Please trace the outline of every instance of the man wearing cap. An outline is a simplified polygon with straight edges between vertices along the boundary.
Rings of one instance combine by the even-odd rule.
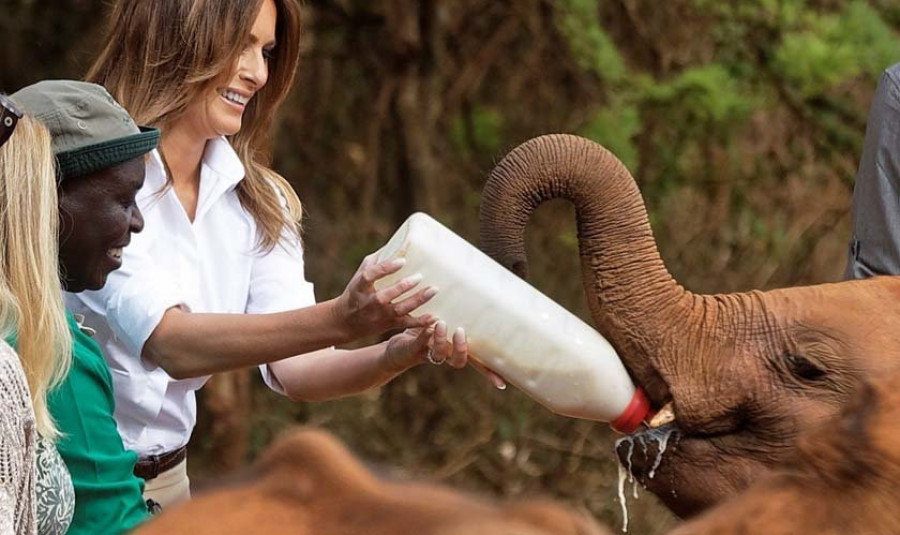
[[[101,86],[75,81],[45,81],[25,88],[12,95],[13,100],[49,129],[58,163],[60,226],[59,257],[63,289],[70,292],[101,289],[111,271],[120,268],[122,249],[128,245],[132,233],[141,232],[143,220],[134,198],[144,181],[144,156],[158,146],[159,132],[155,129],[139,128],[124,109]],[[62,434],[57,447],[71,474],[76,494],[75,514],[68,534],[119,533],[130,530],[148,518],[147,505],[142,498],[143,482],[133,474],[137,454],[125,449],[116,427],[111,373],[98,346],[91,338],[93,331],[68,313],[74,343],[72,368],[65,381],[48,396],[50,410]]]

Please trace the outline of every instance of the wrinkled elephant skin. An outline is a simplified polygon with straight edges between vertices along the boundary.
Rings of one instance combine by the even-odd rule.
[[[615,157],[598,144],[575,136],[554,135],[536,138],[516,148],[497,165],[484,189],[481,213],[481,244],[484,251],[521,276],[528,274],[523,237],[531,212],[542,202],[556,198],[569,199],[575,206],[584,286],[596,328],[612,343],[636,382],[644,388],[657,409],[670,401],[674,404],[677,432],[653,479],[648,478],[656,454],[654,449],[633,448],[632,472],[679,516],[690,516],[743,489],[790,453],[798,432],[837,413],[859,382],[900,369],[900,278],[884,277],[861,281],[732,294],[698,295],[680,286],[667,271],[658,252],[641,196],[631,175]],[[619,447],[620,459],[628,449]]]
[[[900,479],[900,373],[864,384],[837,416],[799,435],[797,447],[775,471],[752,485],[748,491],[675,530],[671,535],[736,535],[748,533],[764,533],[768,535],[840,535],[844,534],[887,535],[900,533],[900,488],[897,484]]]

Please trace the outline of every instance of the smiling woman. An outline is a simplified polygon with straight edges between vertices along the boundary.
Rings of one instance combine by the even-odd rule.
[[[297,400],[322,400],[355,394],[383,384],[424,360],[430,346],[435,361],[461,368],[468,362],[465,332],[454,332],[450,342],[445,325],[426,315],[414,319],[408,314],[436,295],[436,288],[415,289],[421,279],[415,275],[376,291],[374,281],[399,270],[403,262],[366,259],[341,296],[317,305],[311,284],[304,280],[303,252],[299,235],[300,201],[285,180],[267,166],[268,142],[273,116],[290,88],[299,56],[299,14],[295,0],[120,0],[115,7],[107,44],[87,77],[108,87],[136,119],[161,128],[160,150],[152,154],[146,165],[146,182],[136,198],[147,227],[122,253],[123,268],[114,273],[101,291],[73,295],[69,303],[95,327],[112,369],[116,395],[116,416],[125,444],[141,456],[134,472],[147,481],[145,496],[167,507],[190,497],[185,449],[196,421],[195,391],[204,385],[211,373],[260,365],[269,386]],[[329,348],[388,330],[414,328],[396,335],[387,342],[350,351]]]
[[[185,174],[199,173],[197,150],[203,151],[204,144],[195,142],[227,135],[245,168],[246,175],[236,187],[241,202],[260,226],[261,245],[268,250],[278,242],[284,229],[298,230],[294,223],[300,219],[300,203],[285,180],[267,168],[261,157],[269,152],[266,142],[275,113],[292,85],[299,56],[299,11],[293,0],[212,0],[178,1],[168,0],[157,2],[119,1],[113,13],[110,37],[87,76],[88,80],[105,86],[139,123],[159,126],[164,132],[161,152],[170,169],[165,178],[179,190],[179,198],[192,195],[176,182],[182,167],[188,168]],[[184,43],[184,35],[189,35],[192,42]],[[195,183],[200,178],[188,175]]]

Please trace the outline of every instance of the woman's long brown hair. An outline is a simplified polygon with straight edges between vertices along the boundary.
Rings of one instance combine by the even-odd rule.
[[[98,58],[89,70],[87,80],[105,86],[138,123],[159,127],[165,136],[166,126],[179,119],[189,106],[225,74],[230,73],[246,42],[264,0],[118,0],[111,16],[107,39]],[[267,83],[250,101],[244,113],[241,130],[229,139],[245,167],[246,176],[236,187],[240,201],[257,223],[259,249],[269,252],[287,233],[299,236],[301,211],[300,201],[286,180],[269,168],[272,124],[278,108],[290,90],[299,60],[300,16],[296,0],[275,0],[278,13],[276,28],[276,45],[269,63],[269,77]]]

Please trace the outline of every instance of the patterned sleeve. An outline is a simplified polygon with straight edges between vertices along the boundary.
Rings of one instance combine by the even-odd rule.
[[[65,535],[73,519],[75,504],[75,495],[72,480],[63,460],[52,442],[38,436],[36,455],[36,518],[39,535]]]
[[[17,355],[6,343],[0,341],[0,534],[36,534],[35,509],[35,432],[33,411],[26,380]]]

